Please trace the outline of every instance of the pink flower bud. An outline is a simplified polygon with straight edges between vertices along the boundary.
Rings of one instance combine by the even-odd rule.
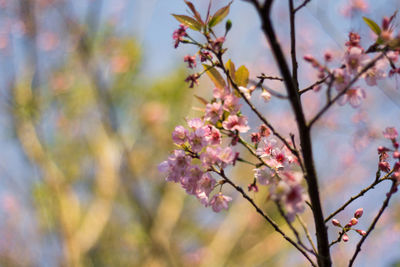
[[[344,234],[342,238],[343,241],[346,242],[350,239],[349,238],[347,234]]]
[[[358,222],[359,221],[355,218],[352,218],[349,223],[349,225],[353,226],[357,224]]]
[[[362,230],[357,229],[356,232],[362,236],[365,236],[366,234],[366,232]]]
[[[400,170],[400,162],[396,162],[394,165],[394,167],[393,167],[395,172],[398,172],[396,171]]]
[[[362,217],[363,213],[363,208],[360,208],[356,210],[354,214],[354,217],[358,219],[358,218]]]
[[[314,57],[310,55],[306,55],[302,58],[306,61],[309,62],[313,62],[314,61]]]
[[[334,226],[341,227],[341,226],[340,222],[336,219],[332,219],[332,223]]]
[[[332,56],[333,57],[331,52],[330,51],[326,51],[324,55],[324,59],[328,62],[329,62],[332,60]]]
[[[389,151],[389,149],[385,147],[381,146],[379,146],[378,149],[378,153],[381,154],[381,153]]]
[[[379,163],[379,169],[385,172],[389,172],[390,170],[390,166],[388,162],[382,161],[380,162]]]
[[[393,153],[393,158],[400,158],[400,152],[396,151]]]

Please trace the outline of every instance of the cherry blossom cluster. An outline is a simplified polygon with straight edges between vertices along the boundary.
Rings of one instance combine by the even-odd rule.
[[[394,16],[390,18],[384,18],[382,24],[382,29],[377,26],[380,33],[375,44],[370,47],[366,50],[360,44],[361,36],[354,32],[349,32],[349,40],[344,44],[347,48],[343,58],[341,67],[332,70],[328,67],[328,63],[332,61],[332,54],[328,52],[324,54],[324,64],[321,63],[311,55],[304,56],[304,60],[310,63],[318,72],[318,79],[325,79],[324,82],[328,87],[328,91],[333,86],[338,93],[343,93],[338,102],[341,105],[348,103],[355,108],[361,105],[362,101],[366,96],[365,89],[358,85],[354,85],[355,81],[360,75],[368,86],[376,86],[378,80],[396,74],[400,74],[400,69],[396,67],[394,63],[398,61],[399,51],[399,46],[394,44],[400,41],[400,37],[393,37],[393,28],[390,26]],[[382,50],[386,55],[375,61],[368,55],[373,52],[381,52]],[[321,85],[316,85],[313,89],[318,92],[321,88]],[[333,76],[333,80],[326,79]],[[387,70],[390,65],[390,71]],[[369,64],[373,64],[368,68]]]
[[[172,134],[173,142],[179,147],[168,159],[159,165],[159,171],[167,173],[167,181],[179,182],[188,194],[196,196],[206,207],[210,205],[215,212],[219,212],[222,208],[227,209],[227,203],[232,199],[219,192],[210,198],[210,194],[217,184],[216,180],[212,177],[211,172],[220,171],[230,165],[234,165],[237,159],[239,154],[231,148],[237,143],[239,133],[244,133],[248,131],[247,118],[240,113],[241,104],[239,102],[240,98],[234,95],[232,91],[227,88],[215,88],[212,101],[206,104],[203,117],[187,120],[188,128],[181,126],[177,126]],[[231,141],[226,145],[222,144],[222,134],[231,137]],[[222,185],[222,182],[217,183]]]
[[[256,153],[263,161],[264,165],[258,168],[254,169],[255,173],[255,180],[261,185],[269,185],[270,198],[275,201],[278,201],[284,204],[287,214],[288,219],[291,221],[294,219],[296,214],[304,211],[306,196],[304,189],[301,183],[303,179],[303,175],[300,171],[296,171],[299,167],[297,159],[285,145],[281,144],[273,137],[265,133],[265,127],[262,126],[259,133],[251,135],[256,143],[257,148]],[[256,137],[263,136],[260,142]]]
[[[356,231],[359,235],[364,236],[367,234],[364,230],[356,229],[352,228],[358,223],[358,219],[362,217],[363,213],[363,208],[360,208],[355,211],[354,216],[345,226],[342,226],[340,222],[336,219],[332,219],[332,224],[337,227],[341,228],[341,232],[339,236],[339,241],[342,240],[346,243],[349,239],[349,235],[348,237],[347,232],[352,231],[350,230]]]

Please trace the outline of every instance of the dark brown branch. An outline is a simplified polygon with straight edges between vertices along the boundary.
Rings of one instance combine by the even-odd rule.
[[[355,251],[353,257],[350,259],[348,267],[352,267],[357,256],[361,250],[361,247],[364,242],[371,232],[372,232],[381,216],[385,210],[388,206],[390,199],[395,191],[396,189],[396,180],[392,180],[391,190],[387,193],[386,198],[381,207],[378,213],[372,222],[365,234],[358,243]]]
[[[274,80],[283,81],[283,79],[279,77],[273,76],[267,76],[263,73],[260,74],[262,75],[257,76],[258,79],[263,80]]]
[[[296,117],[298,128],[303,158],[303,162],[305,169],[305,176],[308,187],[308,192],[311,202],[314,221],[316,227],[316,231],[318,244],[318,265],[322,267],[330,267],[332,263],[329,248],[329,242],[327,230],[325,225],[319,193],[317,177],[314,165],[310,129],[307,125],[300,100],[300,96],[297,89],[296,84],[291,74],[281,47],[276,36],[270,16],[272,0],[267,1],[261,9],[259,7],[257,1],[253,0],[252,2],[257,9],[259,15],[262,21],[262,28],[271,48],[277,64],[284,80],[291,105]]]
[[[311,90],[316,86],[321,84],[325,82],[329,76],[330,75],[326,76],[323,79],[319,80],[311,85],[299,91],[299,94],[302,95],[302,94],[307,92],[307,91]]]
[[[303,0],[305,1],[296,8],[294,10],[295,13],[307,5],[311,0]]]
[[[260,209],[250,196],[248,196],[244,190],[239,186],[237,185],[225,175],[224,170],[219,171],[215,169],[213,170],[223,178],[225,182],[229,184],[239,192],[242,196],[244,198],[256,209],[257,213],[259,213],[274,229],[277,232],[285,239],[290,243],[303,254],[313,267],[317,266],[312,260],[305,250],[301,247],[292,239],[284,233],[273,219],[271,218]]]
[[[294,83],[298,91],[299,86],[298,81],[298,65],[296,57],[296,35],[295,18],[295,14],[294,9],[293,0],[288,0],[289,2],[289,8],[290,28],[290,34],[291,52],[292,72],[292,77]]]

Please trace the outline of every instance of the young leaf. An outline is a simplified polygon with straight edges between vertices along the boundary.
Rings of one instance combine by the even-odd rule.
[[[204,69],[205,69],[207,74],[213,82],[214,83],[216,87],[221,88],[225,88],[226,86],[226,85],[225,81],[221,75],[215,68],[205,64],[203,64]]]
[[[238,86],[241,86],[246,87],[248,83],[249,77],[249,72],[247,68],[243,65],[239,67],[235,74],[235,81]]]
[[[189,8],[192,12],[195,17],[200,24],[204,25],[204,23],[201,18],[201,16],[197,10],[196,10],[194,6],[190,1],[184,0],[184,1]]]
[[[181,23],[193,30],[199,31],[202,29],[202,25],[199,22],[192,18],[188,16],[184,15],[180,15],[172,14],[175,18],[176,19]]]
[[[225,64],[225,68],[229,71],[229,74],[234,81],[235,81],[235,72],[236,72],[234,63],[233,63],[230,58]]]
[[[230,5],[233,3],[231,1],[229,4],[223,7],[217,11],[216,12],[211,18],[209,22],[208,21],[208,26],[211,27],[212,27],[216,25],[222,21],[229,13],[230,9]]]
[[[382,34],[381,33],[381,30],[377,23],[370,19],[366,17],[363,17],[364,22],[368,25],[370,29],[378,35]]]
[[[208,103],[208,101],[202,97],[195,95],[193,96],[198,99],[202,104],[207,105]]]

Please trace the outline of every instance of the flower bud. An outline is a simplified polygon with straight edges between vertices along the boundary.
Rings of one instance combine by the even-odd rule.
[[[356,232],[362,236],[365,236],[366,234],[366,232],[362,230],[357,229]]]
[[[334,226],[341,227],[341,226],[340,222],[336,219],[332,219],[332,223]]]
[[[228,19],[226,22],[225,26],[226,32],[227,34],[229,32],[232,27],[232,21]]]
[[[363,208],[360,208],[356,210],[354,214],[354,217],[358,219],[358,218],[362,217],[363,213]]]
[[[385,172],[389,172],[390,170],[390,166],[388,162],[382,161],[380,162],[379,163],[379,169]]]
[[[389,149],[385,147],[381,146],[379,146],[378,149],[378,153],[380,154],[384,152],[389,151]]]
[[[353,226],[357,224],[358,222],[359,221],[355,218],[352,218],[349,223],[349,225]]]
[[[400,152],[396,151],[394,152],[393,153],[393,158],[395,158],[399,159],[400,157]]]
[[[347,234],[344,234],[342,238],[343,241],[346,242],[350,239],[349,238]]]

